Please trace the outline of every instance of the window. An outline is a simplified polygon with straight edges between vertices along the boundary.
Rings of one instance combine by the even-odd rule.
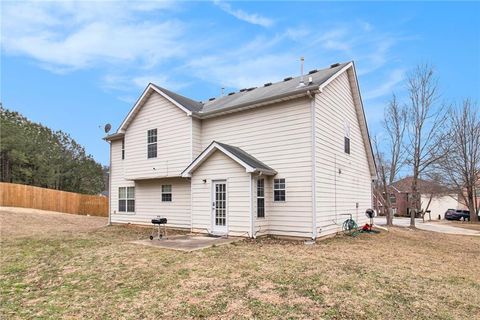
[[[346,120],[344,123],[344,152],[348,154],[350,154],[350,127],[348,122]]]
[[[121,155],[121,159],[124,160],[125,158],[125,140],[123,137],[122,142]]]
[[[348,154],[350,154],[350,138],[346,137],[344,137],[344,152]]]
[[[264,179],[258,179],[257,182],[257,217],[260,218],[264,218],[265,216],[265,199],[264,194],[265,196],[264,189]]]
[[[172,200],[172,186],[170,185],[162,185],[162,202],[171,202]]]
[[[274,179],[274,201],[284,201],[286,200],[285,187],[285,179]]]
[[[133,187],[119,187],[119,196],[118,211],[121,212],[135,212],[135,188]]]
[[[147,157],[150,158],[156,158],[157,156],[157,129],[152,129],[147,131]]]
[[[395,194],[390,194],[390,202],[391,204],[395,204],[396,202],[396,198]]]

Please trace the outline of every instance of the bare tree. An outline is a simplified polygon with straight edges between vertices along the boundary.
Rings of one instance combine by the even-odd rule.
[[[468,208],[470,212],[470,221],[478,221],[479,205],[478,207],[480,184],[480,114],[478,105],[474,104],[469,100],[464,100],[461,107],[454,109],[449,112],[450,125],[447,137],[439,147],[445,152],[448,152],[448,156],[437,165],[441,174],[458,192],[459,198]]]
[[[412,192],[410,201],[411,215],[410,225],[414,228],[416,214],[421,210],[420,195],[418,188],[418,180],[421,174],[425,173],[429,168],[443,157],[444,153],[439,152],[438,144],[442,141],[446,119],[445,107],[439,104],[439,100],[437,80],[434,76],[434,72],[432,67],[426,64],[417,66],[415,70],[410,74],[407,80],[407,86],[409,97],[409,102],[407,105],[407,111],[408,119],[407,123],[409,142],[406,147],[408,163],[412,166]]]
[[[383,124],[387,137],[383,140],[385,147],[385,153],[381,152],[376,138],[374,141],[375,156],[377,161],[377,167],[379,180],[377,183],[377,199],[381,199],[388,226],[393,225],[393,216],[391,199],[390,198],[389,187],[395,180],[399,172],[405,163],[405,150],[403,146],[406,127],[406,121],[407,117],[405,108],[400,106],[394,94],[385,111]]]
[[[405,107],[400,106],[395,95],[393,95],[385,114],[383,126],[386,130],[389,140],[387,144],[389,148],[388,153],[390,156],[388,183],[392,184],[405,163],[405,156],[406,154],[404,146],[404,139],[407,122],[407,112]]]

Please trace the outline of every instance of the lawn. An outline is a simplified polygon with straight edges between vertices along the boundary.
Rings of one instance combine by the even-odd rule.
[[[303,243],[268,239],[238,242],[234,244],[186,253],[133,244],[128,241],[145,238],[151,229],[127,226],[105,227],[105,218],[43,213],[1,211],[0,216],[1,230],[0,315],[1,319],[30,318],[88,318],[107,319],[114,318],[143,319],[163,318],[168,319],[208,318],[217,319],[275,318],[310,319],[480,319],[480,274],[479,270],[480,238],[450,235],[398,228],[376,235],[364,234],[355,238],[340,236],[309,245]]]

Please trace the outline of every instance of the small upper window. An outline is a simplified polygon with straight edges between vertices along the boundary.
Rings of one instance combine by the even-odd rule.
[[[286,199],[286,194],[285,190],[286,188],[285,179],[274,179],[274,201],[285,201]]]
[[[344,139],[344,152],[348,154],[350,154],[350,138],[346,137]]]
[[[122,155],[121,159],[124,160],[125,158],[125,140],[123,137],[122,142],[121,157]]]
[[[152,129],[147,131],[147,157],[150,158],[156,158],[157,156],[157,129]]]
[[[171,202],[172,200],[172,186],[170,185],[162,185],[162,202]]]
[[[348,122],[346,121],[345,120],[344,127],[344,131],[345,129],[344,136],[344,152],[348,154],[350,154],[350,127]]]

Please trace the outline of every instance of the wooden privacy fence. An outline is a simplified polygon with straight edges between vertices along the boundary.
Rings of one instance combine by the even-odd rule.
[[[62,191],[20,184],[4,183],[0,183],[0,206],[13,207],[22,207],[61,212],[84,215],[104,216],[108,216],[108,197],[82,194]]]

